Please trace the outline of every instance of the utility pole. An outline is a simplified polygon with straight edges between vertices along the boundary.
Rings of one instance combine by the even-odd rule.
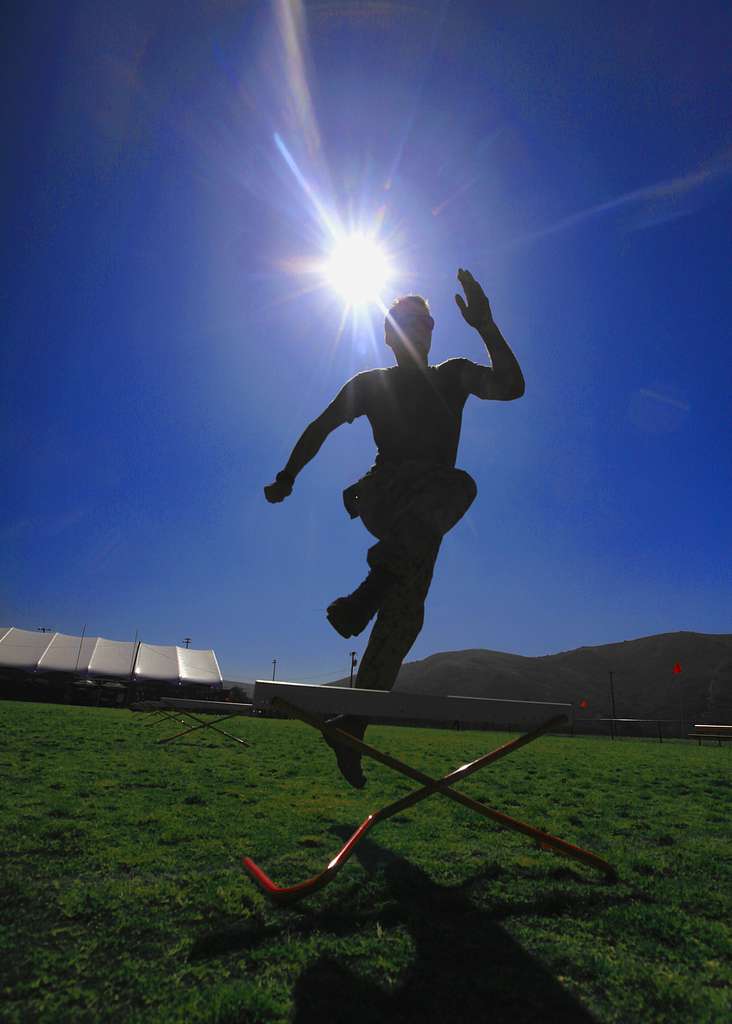
[[[187,637],[183,639],[182,643],[187,650],[189,648],[193,638]]]
[[[684,738],[685,732],[685,718],[683,700],[683,688],[679,677],[679,691],[680,713],[681,722],[680,731],[680,738]],[[674,673],[680,676],[681,672],[681,668],[680,663],[677,662],[674,668]]]
[[[353,687],[353,675],[354,669],[358,661],[355,650],[350,653],[351,664],[350,665],[350,687]]]
[[[277,659],[275,658],[272,663],[273,667],[272,681],[275,681]]]
[[[614,682],[613,678],[614,674],[613,671],[609,671],[610,683],[611,707],[611,738],[615,740],[615,728],[616,710],[615,703]]]

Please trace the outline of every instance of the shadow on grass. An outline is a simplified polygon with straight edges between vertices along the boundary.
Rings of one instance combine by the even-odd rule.
[[[505,905],[487,912],[470,901],[470,888],[492,876],[485,872],[458,887],[439,886],[417,866],[364,838],[354,855],[371,878],[378,876],[378,899],[371,886],[358,885],[318,909],[306,901],[282,912],[288,931],[306,935],[316,931],[341,937],[357,936],[364,927],[372,933],[377,921],[386,934],[394,928],[409,933],[415,948],[408,967],[399,977],[369,980],[332,956],[322,956],[308,966],[298,978],[294,988],[295,1024],[370,1024],[384,1020],[432,1022],[459,1021],[532,1022],[557,1020],[565,1024],[592,1024],[596,1019],[533,957],[502,928],[498,921],[516,913],[566,911],[568,900],[566,891],[549,907],[541,901],[530,908]],[[190,955],[192,959],[202,959],[260,945],[281,933],[280,925],[255,920],[199,939]],[[344,842],[351,834],[347,829],[333,829]],[[587,911],[587,892],[578,898]],[[607,894],[598,893],[598,901],[606,905]]]
[[[355,1024],[382,1020],[431,1022],[468,1021],[522,1022],[556,1020],[568,1024],[588,1024],[596,1019],[559,985],[553,976],[496,922],[495,917],[475,907],[469,898],[469,890],[483,875],[459,887],[441,887],[416,866],[366,838],[354,855],[370,875],[379,873],[382,890],[380,909],[352,914],[345,905],[340,909],[329,908],[308,916],[308,927],[342,934],[347,930],[356,933],[360,925],[377,918],[384,930],[400,927],[409,932],[414,943],[414,954],[408,970],[389,988],[370,983],[330,957],[321,957],[299,976],[294,993],[297,1024],[327,1021]]]

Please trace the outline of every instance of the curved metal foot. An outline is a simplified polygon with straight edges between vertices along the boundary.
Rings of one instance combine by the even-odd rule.
[[[322,872],[294,886],[284,887],[279,886],[249,857],[242,857],[243,866],[265,894],[275,902],[282,904],[295,902],[318,891],[330,882],[350,857],[358,843],[377,820],[376,814],[370,816],[360,825]]]

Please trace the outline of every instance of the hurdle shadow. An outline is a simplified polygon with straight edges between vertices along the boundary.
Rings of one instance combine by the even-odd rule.
[[[494,916],[475,907],[469,899],[468,888],[484,875],[461,887],[441,887],[418,867],[365,838],[354,855],[369,875],[379,872],[387,905],[380,908],[377,919],[385,932],[400,926],[410,933],[415,947],[413,959],[403,977],[396,979],[391,990],[354,974],[347,965],[323,955],[299,976],[294,991],[296,1024],[370,1024],[383,1021],[418,1021],[422,1024],[450,1021],[507,1022],[514,1024],[555,1020],[567,1024],[592,1024],[596,1019],[556,981],[548,971],[502,928]],[[316,911],[302,909],[303,923],[309,929],[340,934],[356,933],[360,925],[374,926],[375,912],[341,905]],[[344,841],[348,837],[346,829],[335,830]]]

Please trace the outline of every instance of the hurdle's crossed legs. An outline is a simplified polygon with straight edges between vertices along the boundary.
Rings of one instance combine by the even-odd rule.
[[[364,835],[379,822],[387,819],[437,792],[490,819],[507,828],[520,832],[536,840],[543,849],[551,850],[599,870],[611,881],[617,880],[617,873],[610,864],[594,854],[543,831],[488,807],[484,804],[450,788],[455,783],[527,744],[567,720],[563,715],[554,717],[541,726],[462,766],[442,778],[437,780],[327,724],[285,701],[278,698],[272,705],[278,705],[291,716],[299,719],[343,743],[422,784],[421,788],[368,816],[321,873],[293,886],[283,887],[277,886],[251,858],[243,858],[244,867],[262,890],[276,902],[291,903],[317,891],[329,883],[349,858]]]
[[[160,744],[165,744],[203,728],[210,729],[223,735],[246,747],[252,746],[245,740],[240,738],[219,727],[218,723],[226,720],[231,716],[227,715],[221,716],[210,722],[200,718],[189,711],[183,712],[189,719],[199,724],[189,726],[184,730],[172,736],[161,739],[157,742]],[[184,718],[180,718],[171,714],[164,716],[183,725],[188,725]]]

